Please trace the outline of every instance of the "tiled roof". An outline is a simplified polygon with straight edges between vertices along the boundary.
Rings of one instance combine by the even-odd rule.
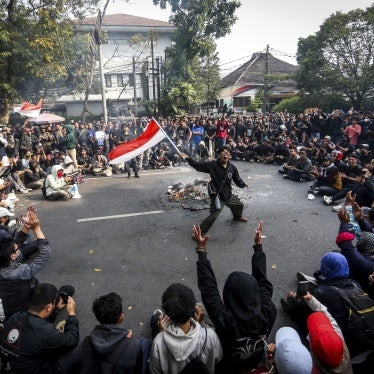
[[[251,59],[232,72],[221,80],[221,86],[224,87],[235,85],[256,84],[264,84],[264,76],[266,69],[266,53],[259,52],[252,55]],[[274,57],[270,52],[268,55],[268,74],[292,74],[296,73],[297,67],[293,65]]]
[[[112,14],[110,15],[105,15],[103,19],[103,26],[126,26],[159,27],[174,27],[174,25],[170,23],[136,16],[124,14]],[[96,20],[97,16],[85,18],[81,21],[82,25],[95,25]]]

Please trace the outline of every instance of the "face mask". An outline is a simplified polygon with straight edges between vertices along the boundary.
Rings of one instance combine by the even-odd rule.
[[[369,122],[369,120],[370,119],[366,118],[365,117],[364,122]]]
[[[60,178],[62,178],[64,173],[63,170],[59,170],[57,173],[57,177]]]

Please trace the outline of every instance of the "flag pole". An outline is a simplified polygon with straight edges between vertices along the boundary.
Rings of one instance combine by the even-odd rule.
[[[158,123],[156,119],[153,116],[152,118],[155,122],[159,128],[175,149],[178,153],[178,154],[182,153],[180,151],[164,130]]]

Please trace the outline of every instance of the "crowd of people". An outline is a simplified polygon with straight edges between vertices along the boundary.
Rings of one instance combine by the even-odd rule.
[[[107,154],[116,146],[135,138],[144,131],[149,119],[132,117],[127,123],[87,124],[77,122],[43,126],[24,125],[3,129],[0,148],[2,160],[2,198],[0,210],[0,296],[4,311],[0,306],[0,354],[3,368],[9,366],[14,373],[260,373],[300,374],[327,373],[366,373],[372,369],[374,361],[374,196],[373,168],[374,126],[372,113],[335,111],[329,115],[316,109],[298,115],[281,113],[258,116],[225,115],[170,118],[160,118],[159,122],[170,138],[123,165],[110,166]],[[13,230],[12,220],[17,201],[32,190],[39,190],[49,201],[79,198],[78,175],[87,174],[109,176],[113,173],[139,174],[141,169],[170,167],[185,161],[197,170],[211,174],[211,214],[202,224],[193,226],[192,232],[196,245],[198,298],[186,284],[173,283],[163,292],[161,305],[150,318],[152,337],[139,339],[121,325],[125,319],[121,296],[113,292],[97,297],[91,308],[99,323],[86,338],[80,339],[72,286],[64,285],[59,288],[49,283],[38,283],[36,276],[48,262],[51,254],[50,246],[42,231],[37,212],[31,207],[20,217],[19,230]],[[278,313],[273,300],[273,286],[267,277],[266,252],[262,243],[263,222],[259,221],[254,238],[251,272],[230,272],[221,293],[207,251],[207,232],[225,205],[231,209],[234,220],[245,222],[242,202],[232,193],[231,182],[244,189],[247,185],[240,177],[232,160],[277,165],[283,178],[298,182],[310,182],[306,190],[309,200],[320,194],[325,204],[329,205],[344,199],[344,203],[336,207],[339,226],[336,242],[339,249],[325,254],[314,274],[297,273],[299,285],[296,291],[290,290],[280,305],[294,323],[275,331],[275,342],[268,341]]]

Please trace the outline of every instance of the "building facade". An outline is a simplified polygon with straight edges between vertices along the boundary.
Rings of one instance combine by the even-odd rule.
[[[127,115],[141,109],[142,100],[157,101],[163,80],[161,69],[165,56],[165,49],[171,45],[171,35],[176,29],[171,23],[146,18],[123,14],[113,14],[103,16],[101,29],[106,33],[101,48],[101,53],[97,53],[97,62],[95,72],[96,77],[100,78],[99,59],[100,55],[104,82],[108,116]],[[65,95],[59,98],[56,103],[59,107],[66,105],[66,117],[81,117],[83,108],[84,93],[72,95]],[[99,116],[103,114],[102,94],[93,94],[89,96],[87,110],[93,115]],[[77,32],[94,34],[97,17],[90,17],[82,20]]]
[[[282,99],[292,97],[297,93],[296,82],[293,77],[297,70],[297,67],[293,65],[274,57],[271,53],[265,53],[260,52],[252,54],[251,59],[232,72],[221,80],[221,88],[220,97],[218,97],[219,106],[225,105],[237,111],[245,111],[256,97],[256,95],[261,88],[266,91],[265,99],[266,105],[266,111],[271,111],[272,107],[281,101]]]

